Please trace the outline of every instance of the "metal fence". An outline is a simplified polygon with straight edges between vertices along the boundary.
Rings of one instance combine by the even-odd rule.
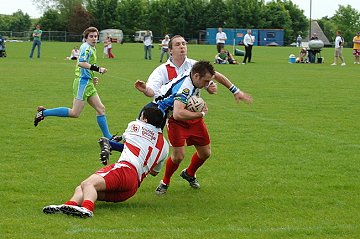
[[[83,38],[82,34],[75,33],[63,31],[43,31],[41,37],[42,41],[47,41],[70,42],[81,42]],[[7,40],[30,41],[34,40],[32,36],[33,31],[25,31],[21,32],[9,31],[1,31],[0,29],[0,34]],[[189,36],[185,36],[186,40],[191,44],[202,44],[206,43],[205,36],[198,36],[201,38],[197,40],[197,37]],[[125,42],[134,42],[134,35],[123,35]],[[161,42],[164,36],[154,36],[153,39],[154,43]]]
[[[82,41],[82,35],[64,31],[43,31],[42,34],[41,39],[44,41],[51,41],[70,42],[78,42]],[[16,32],[12,31],[0,31],[0,34],[7,40],[29,41],[33,40],[32,35],[33,31]]]

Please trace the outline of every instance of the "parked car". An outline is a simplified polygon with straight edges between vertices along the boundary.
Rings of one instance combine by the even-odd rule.
[[[142,42],[147,31],[145,30],[139,30],[141,31],[136,31],[134,37],[134,41],[137,42]],[[152,31],[150,31],[151,36],[153,36]]]

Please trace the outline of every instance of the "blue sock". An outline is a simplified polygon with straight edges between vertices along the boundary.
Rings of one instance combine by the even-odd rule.
[[[111,149],[116,151],[121,152],[123,151],[124,145],[123,143],[120,143],[116,141],[112,140],[109,141],[109,142],[111,146]]]
[[[97,121],[100,128],[103,134],[103,136],[109,139],[111,139],[112,135],[109,131],[108,125],[107,123],[107,119],[105,115],[98,115],[97,117]]]
[[[45,117],[50,116],[67,117],[69,117],[69,108],[63,107],[57,107],[59,108],[47,109],[43,111]]]

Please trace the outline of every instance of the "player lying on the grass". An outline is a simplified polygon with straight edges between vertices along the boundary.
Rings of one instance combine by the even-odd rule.
[[[76,77],[74,81],[73,88],[74,99],[72,108],[62,107],[47,109],[43,106],[38,106],[37,111],[38,111],[34,119],[34,126],[36,127],[40,121],[44,120],[48,116],[66,117],[77,118],[79,117],[87,102],[90,105],[96,110],[97,120],[99,126],[104,136],[110,139],[112,136],[108,128],[107,119],[105,113],[105,107],[102,103],[95,87],[99,79],[94,76],[94,71],[98,72],[102,74],[106,73],[108,69],[96,66],[97,59],[95,47],[98,39],[99,33],[95,27],[89,27],[83,33],[85,41],[81,46],[76,68],[75,73]]]
[[[121,202],[126,200],[133,196],[137,191],[143,179],[149,174],[156,176],[160,170],[169,152],[169,146],[162,133],[161,126],[163,115],[162,111],[155,107],[149,107],[144,109],[139,120],[130,122],[123,136],[125,143],[124,149],[118,161],[114,164],[112,164],[99,170],[85,180],[76,188],[74,193],[70,200],[60,205],[50,205],[43,208],[43,212],[48,214],[59,213],[82,217],[92,217],[96,200],[111,202]],[[109,147],[107,138],[103,137],[102,146]]]

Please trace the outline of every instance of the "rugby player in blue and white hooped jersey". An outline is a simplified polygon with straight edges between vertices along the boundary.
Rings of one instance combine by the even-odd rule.
[[[94,71],[98,72],[102,74],[106,73],[107,69],[96,65],[97,60],[95,44],[96,45],[99,34],[98,30],[94,27],[89,27],[83,33],[85,41],[81,46],[76,68],[75,73],[76,77],[73,84],[73,89],[74,99],[72,108],[62,107],[47,109],[42,106],[38,106],[37,113],[34,120],[34,125],[37,126],[39,122],[49,116],[66,117],[77,118],[79,117],[87,102],[96,110],[97,120],[99,126],[105,138],[111,138],[112,136],[109,131],[105,111],[105,107],[102,103],[95,87],[99,79],[94,76]]]

